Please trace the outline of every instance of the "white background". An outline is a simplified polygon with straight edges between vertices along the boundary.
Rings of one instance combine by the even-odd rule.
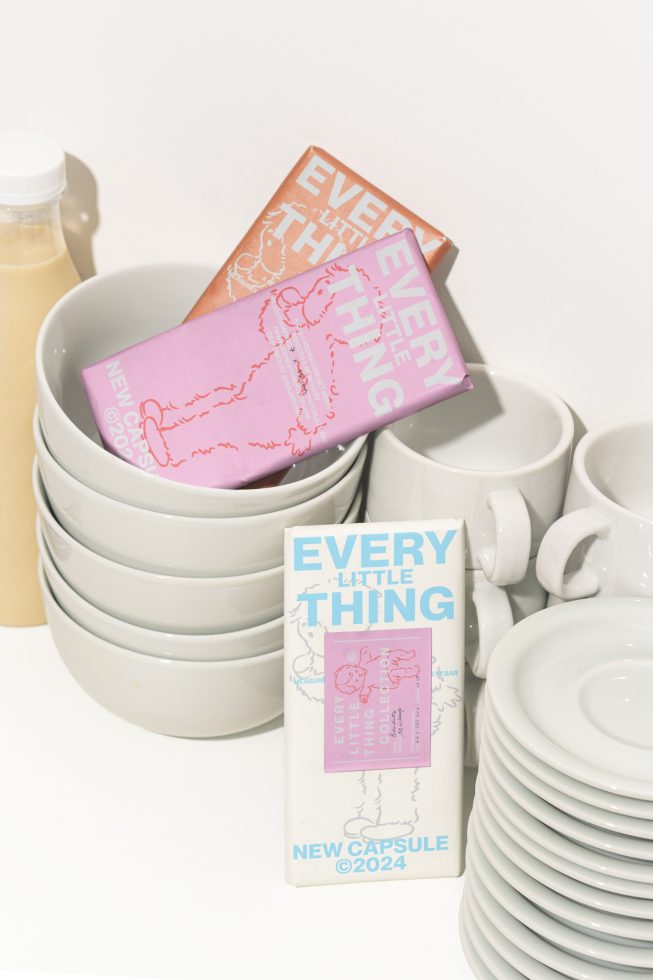
[[[335,0],[233,0],[137,0],[40,2],[5,0],[2,10],[2,125],[47,131],[84,165],[71,167],[72,204],[91,216],[81,233],[94,229],[91,257],[84,243],[77,253],[84,273],[93,257],[97,271],[159,259],[195,259],[221,263],[309,142],[321,145],[447,233],[460,250],[446,284],[457,313],[453,319],[466,354],[529,373],[558,390],[586,424],[649,408],[649,373],[652,356],[653,5],[647,0],[572,0],[468,2],[457,0]]]
[[[653,223],[652,175],[653,5],[647,0],[550,0],[325,2],[184,0],[90,2],[6,0],[2,7],[1,127],[44,130],[68,151],[71,192],[65,211],[72,251],[83,274],[159,259],[206,259],[219,265],[309,142],[321,145],[446,232],[460,249],[442,291],[465,354],[525,372],[557,389],[585,425],[651,408]],[[269,969],[289,977],[411,976],[411,970],[455,979],[468,976],[455,937],[459,882],[294,892],[281,884],[280,730],[229,742],[199,744],[157,739],[105,715],[76,689],[53,654],[45,631],[0,636],[2,651],[0,778],[0,967],[128,973],[150,976],[263,976]],[[401,962],[395,942],[409,951]]]

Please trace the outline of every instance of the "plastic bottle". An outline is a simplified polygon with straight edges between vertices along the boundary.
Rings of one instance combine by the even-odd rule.
[[[34,354],[36,336],[46,313],[62,295],[80,281],[67,249],[61,227],[59,203],[66,190],[65,159],[62,149],[46,137],[26,132],[0,133],[0,625],[19,626],[45,622],[37,579],[37,551],[35,535],[35,508],[31,486],[31,470],[34,451],[31,429],[35,399]]]

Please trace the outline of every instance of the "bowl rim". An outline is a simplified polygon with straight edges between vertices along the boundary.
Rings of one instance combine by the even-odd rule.
[[[201,634],[173,633],[135,625],[103,611],[80,595],[66,580],[57,567],[41,528],[37,526],[37,540],[39,547],[39,556],[43,566],[44,574],[54,598],[60,606],[51,579],[55,580],[55,586],[65,593],[70,593],[73,601],[78,602],[82,608],[86,608],[101,621],[106,621],[110,624],[114,623],[135,633],[137,637],[145,635],[153,639],[160,637],[162,641],[166,639],[180,642],[186,642],[197,647],[228,644],[238,638],[245,642],[251,637],[280,628],[283,629],[284,614],[264,623],[241,629],[220,633]]]
[[[302,514],[318,502],[326,500],[337,493],[342,482],[350,478],[354,470],[363,466],[367,453],[367,446],[363,445],[349,467],[336,482],[317,495],[299,503],[283,509],[256,514],[231,517],[207,517],[171,514],[166,512],[151,510],[132,504],[125,503],[89,487],[66,471],[50,452],[41,428],[38,411],[35,411],[32,427],[37,456],[44,467],[49,467],[60,481],[67,485],[76,493],[88,499],[97,506],[103,507],[115,514],[123,514],[127,511],[135,511],[140,519],[155,525],[164,523],[168,526],[176,524],[181,528],[197,530],[199,528],[215,530],[219,527],[243,528],[242,522],[252,523],[254,531],[270,522],[275,524],[275,518],[281,515],[292,516],[292,512]]]
[[[171,586],[185,585],[189,583],[200,583],[205,587],[214,587],[220,584],[235,585],[246,579],[261,582],[283,574],[283,563],[271,568],[239,575],[213,576],[195,576],[171,575],[164,572],[155,572],[136,568],[109,558],[94,551],[74,538],[57,520],[50,507],[39,467],[37,457],[33,463],[32,482],[39,518],[53,529],[53,533],[60,535],[71,548],[81,554],[82,558],[103,566],[108,566],[111,571],[140,580],[164,582]]]
[[[189,673],[200,672],[221,672],[233,670],[243,671],[255,669],[283,659],[284,653],[283,647],[269,653],[247,658],[230,660],[208,661],[179,660],[142,653],[131,649],[122,647],[98,637],[75,622],[58,604],[47,582],[41,561],[39,561],[38,575],[46,607],[54,607],[55,614],[61,618],[69,628],[81,638],[96,645],[104,655],[116,657],[129,663],[134,663],[149,669],[161,668]]]
[[[83,292],[92,291],[98,284],[145,272],[166,271],[170,274],[175,270],[206,270],[208,282],[215,273],[215,268],[202,263],[168,261],[170,262],[137,264],[93,276],[81,282],[59,299],[45,316],[37,336],[35,351],[35,368],[39,398],[47,401],[49,409],[56,415],[58,420],[82,446],[83,451],[91,454],[91,461],[102,458],[110,466],[118,466],[116,473],[128,474],[129,470],[135,471],[137,481],[142,478],[156,489],[157,486],[169,488],[170,481],[156,474],[147,472],[136,467],[100,446],[77,426],[62,408],[49,383],[45,363],[45,345],[47,337],[62,309]],[[289,487],[301,483],[307,486],[320,482],[320,476],[337,463],[347,460],[345,471],[349,469],[367,437],[366,433],[355,438],[345,447],[341,456],[322,470],[289,484],[260,488],[213,488],[175,482],[175,486],[190,497],[215,501],[222,497],[226,500],[233,499],[233,494],[247,494],[249,500],[256,499],[260,495],[262,501],[283,501]]]

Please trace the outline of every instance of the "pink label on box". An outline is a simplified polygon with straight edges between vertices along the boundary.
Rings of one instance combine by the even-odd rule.
[[[326,772],[371,770],[429,766],[431,745],[432,643],[431,628],[325,633],[324,642],[325,714],[324,729],[324,767]]]

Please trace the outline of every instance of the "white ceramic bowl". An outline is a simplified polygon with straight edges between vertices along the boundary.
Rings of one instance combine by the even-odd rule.
[[[103,707],[126,720],[157,733],[187,737],[211,737],[232,734],[258,726],[280,715],[283,709],[283,649],[244,660],[208,662],[179,661],[143,655],[100,639],[73,621],[56,603],[40,567],[39,571],[46,614],[55,645],[70,672],[82,688]]]
[[[241,630],[272,620],[281,614],[283,606],[283,565],[250,575],[218,577],[195,577],[171,576],[137,570],[98,555],[78,542],[59,525],[49,507],[35,461],[33,485],[42,532],[58,571],[77,593],[98,608],[117,618],[147,628],[179,633],[203,634]],[[360,509],[361,495],[360,490],[345,521],[351,523],[357,519]]]
[[[282,563],[284,528],[300,525],[340,523],[348,512],[359,486],[367,448],[361,451],[350,469],[338,482],[318,496],[290,508],[265,514],[234,518],[199,518],[163,514],[126,504],[103,495],[81,483],[62,468],[48,451],[35,414],[34,435],[39,467],[50,505],[61,525],[80,542],[108,558],[144,570],[176,575],[199,576],[241,575],[272,568]]]
[[[172,514],[202,517],[234,517],[274,511],[294,506],[323,492],[340,478],[351,465],[365,441],[365,436],[296,464],[278,487],[244,490],[224,490],[190,486],[147,473],[109,453],[101,445],[81,379],[82,368],[181,322],[215,272],[203,265],[167,264],[139,267],[94,277],[80,284],[57,303],[45,319],[37,341],[36,364],[38,398],[43,428],[50,451],[64,469],[88,486],[105,495],[133,505]]]
[[[104,613],[79,595],[69,586],[57,570],[40,529],[38,535],[39,550],[44,573],[53,596],[66,614],[82,627],[100,638],[117,645],[144,654],[177,660],[210,661],[243,659],[272,652],[283,646],[283,616],[264,624],[233,632],[203,635],[168,633],[136,626]]]

